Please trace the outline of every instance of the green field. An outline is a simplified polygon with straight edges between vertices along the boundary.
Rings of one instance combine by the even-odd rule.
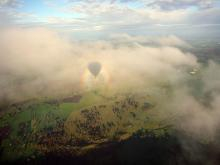
[[[127,139],[136,133],[145,130],[154,131],[156,136],[160,136],[169,131],[172,126],[172,121],[176,116],[167,110],[165,111],[163,105],[171,94],[171,93],[166,90],[170,90],[170,86],[163,86],[149,89],[141,90],[138,92],[125,92],[121,91],[105,94],[105,91],[99,90],[88,91],[80,94],[57,99],[58,98],[53,98],[37,99],[23,103],[12,104],[1,118],[0,123],[1,130],[7,130],[8,133],[2,136],[1,148],[4,150],[1,156],[1,160],[9,160],[11,161],[22,158],[35,159],[37,156],[46,154],[52,152],[59,152],[63,151],[74,154],[81,154],[88,150],[90,150],[100,144],[114,140],[119,141]]]

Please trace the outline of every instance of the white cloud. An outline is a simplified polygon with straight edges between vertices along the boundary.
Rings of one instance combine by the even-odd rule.
[[[157,7],[163,10],[172,10],[183,9],[191,7],[205,8],[209,8],[213,5],[215,0],[154,0],[153,2],[146,4],[149,6]]]
[[[2,6],[3,7],[13,7],[11,8],[17,7],[21,5],[23,1],[22,0],[18,1],[20,0],[0,0],[0,10]]]
[[[94,31],[97,32],[97,36],[101,35],[104,36],[110,33],[122,33],[120,32],[131,33],[136,32],[140,34],[145,33],[147,28],[152,27],[152,33],[160,32],[166,26],[157,26],[158,25],[166,25],[167,33],[170,34],[173,30],[169,31],[169,27],[174,27],[180,25],[184,25],[189,27],[192,25],[210,25],[219,24],[219,7],[206,8],[202,10],[195,10],[191,8],[175,8],[171,10],[164,10],[160,8],[153,8],[145,5],[150,3],[150,1],[141,0],[137,2],[134,0],[132,3],[141,3],[138,5],[130,4],[132,1],[101,1],[103,2],[97,1],[66,1],[66,5],[60,6],[56,3],[48,6],[62,15],[55,16],[43,16],[38,13],[27,13],[10,9],[3,7],[0,13],[1,21],[0,25],[33,26],[49,27],[72,33],[79,32],[84,32],[88,34],[88,36],[95,36]],[[206,4],[206,2],[198,1],[178,1],[178,4],[194,4],[202,6],[202,4]],[[167,3],[171,3],[175,6],[176,1],[170,1]],[[4,4],[10,4],[9,1],[4,1]],[[159,3],[161,1],[154,1]],[[66,16],[62,16],[63,13]],[[46,1],[48,5],[48,0]]]
[[[169,120],[181,131],[187,132],[191,136],[202,140],[207,139],[211,140],[215,139],[216,131],[219,127],[220,107],[220,81],[219,74],[220,67],[218,63],[210,62],[205,68],[199,65],[195,56],[188,52],[183,52],[175,46],[184,46],[187,44],[174,36],[152,39],[141,37],[133,37],[124,34],[121,38],[125,43],[136,42],[134,45],[124,44],[115,44],[111,41],[81,42],[71,42],[61,37],[55,32],[45,29],[40,28],[28,29],[15,28],[11,29],[0,29],[0,59],[0,87],[1,91],[0,96],[0,101],[18,101],[36,97],[60,95],[62,93],[72,92],[76,90],[83,90],[80,83],[89,62],[94,61],[99,61],[111,78],[111,83],[107,85],[109,91],[118,91],[122,88],[140,90],[158,88],[159,94],[159,102],[158,97],[154,91],[156,106],[160,109],[156,113],[161,116],[170,118],[170,114],[175,114],[175,121]],[[195,88],[185,83],[192,79],[201,81],[203,85],[201,98],[197,99],[190,91]],[[186,72],[185,68],[190,69],[196,67],[200,67],[200,73],[194,77]],[[169,95],[163,95],[160,85],[166,85],[170,86]],[[210,100],[208,100],[209,106],[205,105],[200,99],[204,97],[206,92],[211,95]],[[158,46],[138,44],[142,42],[151,42],[159,44]],[[120,35],[112,38],[120,43]]]
[[[31,29],[20,29],[9,29],[1,30],[0,48],[1,52],[0,57],[1,57],[0,74],[2,78],[0,84],[2,90],[0,98],[7,96],[10,99],[15,99],[35,96],[37,91],[43,94],[53,93],[56,87],[56,91],[68,91],[74,85],[76,90],[79,85],[81,74],[86,68],[89,62],[96,60],[108,69],[108,71],[112,78],[112,85],[116,88],[119,84],[127,83],[130,85],[142,84],[146,81],[143,78],[143,73],[149,80],[156,81],[161,81],[161,73],[165,76],[162,79],[168,79],[173,80],[179,77],[176,67],[184,65],[189,66],[197,65],[196,59],[191,53],[184,53],[172,45],[185,45],[185,43],[179,39],[173,36],[154,40],[154,44],[159,43],[158,47],[152,47],[147,44],[145,45],[138,44],[130,47],[129,44],[119,45],[116,47],[111,41],[87,42],[82,43],[78,42],[71,43],[67,40],[60,37],[52,31],[39,28]],[[139,42],[146,39],[142,38],[133,39]],[[127,36],[127,42],[131,42],[131,37]],[[133,78],[130,78],[131,74]]]
[[[148,45],[171,46],[176,47],[174,46],[187,48],[191,47],[190,45],[177,37],[172,35],[164,37],[161,36],[159,37],[140,36],[131,36],[125,33],[123,34],[114,34],[110,36],[110,39],[116,42],[116,43],[127,44],[135,43]]]

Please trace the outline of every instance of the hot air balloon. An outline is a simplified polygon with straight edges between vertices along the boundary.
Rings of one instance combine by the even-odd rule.
[[[96,77],[99,73],[101,69],[102,66],[101,65],[99,62],[92,62],[88,64],[88,68],[89,70],[93,75],[94,76]]]

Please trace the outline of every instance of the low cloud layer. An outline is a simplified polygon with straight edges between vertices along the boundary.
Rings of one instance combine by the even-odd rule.
[[[220,107],[219,101],[220,97],[220,81],[219,74],[220,66],[211,60],[207,66],[203,66],[197,62],[197,58],[189,52],[183,52],[177,47],[189,47],[187,43],[174,36],[153,39],[141,37],[133,37],[126,35],[118,36],[114,36],[108,41],[85,42],[73,41],[61,37],[56,33],[47,29],[37,28],[23,29],[14,28],[10,29],[1,29],[0,34],[0,56],[1,60],[0,65],[0,96],[1,104],[15,102],[45,96],[52,96],[62,94],[66,92],[72,92],[84,90],[81,86],[81,77],[87,69],[88,63],[97,60],[111,77],[111,85],[108,86],[109,90],[119,89],[126,86],[130,89],[136,89],[138,90],[154,88],[161,85],[170,86],[169,97],[166,96],[157,103],[163,107],[162,111],[177,113],[183,122],[176,122],[176,126],[180,129],[198,137],[207,137],[211,139],[215,138],[215,134],[218,129],[220,113],[219,111]],[[198,69],[198,74],[192,76],[189,72],[195,68]]]
[[[120,37],[113,38],[109,41],[85,42],[71,42],[58,36],[55,32],[44,29],[37,28],[33,29],[14,29],[1,30],[1,38],[0,42],[1,58],[1,80],[0,85],[2,90],[0,98],[7,97],[10,101],[26,95],[37,95],[46,91],[54,92],[54,90],[60,91],[62,87],[67,89],[76,85],[76,89],[79,84],[81,76],[87,67],[88,63],[92,61],[98,61],[105,67],[112,78],[113,86],[117,86],[117,83],[123,83],[128,81],[142,83],[146,81],[142,79],[143,75],[153,81],[162,75],[165,79],[169,80],[178,75],[177,68],[183,65],[194,67],[193,66],[197,65],[196,59],[191,53],[184,53],[174,46],[187,46],[187,44],[176,37],[172,36],[166,38],[146,39],[139,37],[130,37],[127,35]],[[140,43],[142,41],[146,44],[150,43],[158,46],[145,46]],[[121,43],[123,39],[124,43],[122,45]]]

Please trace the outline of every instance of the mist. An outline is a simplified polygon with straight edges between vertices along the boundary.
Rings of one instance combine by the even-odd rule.
[[[203,140],[208,138],[211,142],[217,140],[216,135],[219,130],[220,106],[220,65],[211,60],[205,65],[198,62],[197,57],[188,51],[182,51],[182,48],[187,48],[191,46],[184,41],[174,36],[158,37],[154,39],[147,37],[133,37],[128,35],[114,36],[109,40],[102,40],[93,42],[72,40],[62,37],[57,33],[49,29],[39,28],[8,28],[0,30],[0,88],[1,90],[0,95],[1,105],[4,111],[5,104],[9,104],[30,99],[44,97],[51,97],[66,93],[77,92],[88,90],[92,90],[97,87],[95,85],[88,89],[82,85],[81,78],[84,72],[88,70],[87,65],[93,61],[98,61],[102,66],[111,78],[111,83],[101,84],[109,91],[120,91],[122,87],[136,92],[139,90],[148,90],[154,88],[162,89],[161,86],[169,86],[172,90],[168,91],[169,97],[161,94],[159,98],[155,94],[155,98],[157,106],[162,107],[160,111],[167,117],[172,114],[177,114],[178,120],[171,121],[179,131],[185,132],[197,139]],[[190,73],[195,67],[198,71],[195,76]],[[183,142],[185,140],[180,138]]]
[[[119,44],[120,40],[114,39],[107,41],[88,42],[72,41],[61,37],[55,32],[49,29],[37,28],[12,28],[10,29],[1,29],[0,47],[1,53],[1,79],[0,86],[2,90],[0,97],[12,101],[20,100],[43,95],[49,95],[50,93],[59,92],[71,89],[78,90],[81,76],[90,61],[98,61],[105,67],[112,80],[112,86],[116,87],[121,84],[133,85],[137,83],[143,84],[158,81],[170,80],[174,81],[182,76],[178,72],[177,68],[184,65],[193,67],[197,65],[196,57],[189,53],[184,53],[175,46],[175,42],[179,45],[185,46],[187,44],[173,36],[165,38],[158,38],[153,41],[145,38],[145,42],[150,41],[150,42],[159,43],[159,46],[148,46],[134,42],[130,39],[124,40],[125,44]]]

